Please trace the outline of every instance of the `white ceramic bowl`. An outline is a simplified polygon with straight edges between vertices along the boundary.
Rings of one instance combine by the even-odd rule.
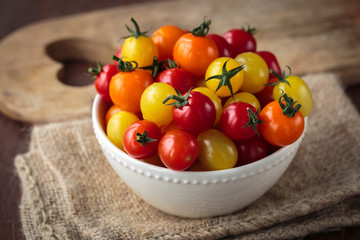
[[[304,134],[294,143],[288,146],[282,148],[267,157],[253,163],[243,166],[225,170],[200,172],[182,171],[176,171],[142,162],[131,157],[111,143],[106,136],[103,128],[104,124],[104,118],[108,105],[97,95],[93,103],[92,116],[93,126],[96,137],[106,158],[116,172],[127,185],[139,196],[150,205],[163,211],[170,214],[183,217],[196,218],[209,217],[229,214],[238,211],[259,198],[272,187],[285,171],[293,159],[303,138]],[[307,123],[307,119],[305,122],[305,130]]]

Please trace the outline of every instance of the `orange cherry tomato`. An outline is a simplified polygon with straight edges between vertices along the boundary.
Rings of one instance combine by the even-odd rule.
[[[105,126],[106,126],[110,118],[115,114],[121,111],[121,109],[116,105],[112,105],[107,111],[105,117]]]
[[[153,33],[151,37],[158,49],[159,57],[159,61],[163,61],[169,59],[173,59],[173,49],[176,42],[185,32],[185,31],[180,28],[176,26],[170,25],[166,25],[159,28]]]
[[[209,30],[209,26],[212,21],[205,21],[201,26],[197,28],[192,31],[181,36],[177,41],[174,47],[173,51],[173,55],[175,62],[179,63],[180,67],[184,69],[192,74],[197,78],[201,78],[205,76],[206,70],[210,63],[218,57],[218,50],[216,45],[214,41],[206,36],[206,35]]]
[[[161,129],[162,133],[164,134],[169,131],[176,130],[181,130],[179,126],[173,121],[171,122],[167,125],[166,126],[162,126]]]
[[[287,100],[282,101],[282,97],[277,101],[273,101],[268,104],[263,108],[259,114],[259,119],[265,124],[259,124],[259,130],[262,137],[268,142],[273,145],[278,146],[285,146],[291,144],[297,140],[302,134],[304,130],[304,118],[300,110],[296,108],[295,103],[291,98],[285,97],[291,100],[289,104]],[[284,109],[288,110],[292,110],[288,116],[286,112],[284,114],[283,112]],[[283,106],[280,105],[281,102]]]
[[[105,117],[105,127],[106,127],[109,120],[112,116],[121,111],[121,110],[117,105],[113,104],[107,111]],[[138,112],[134,114],[140,119],[142,119],[142,115],[141,112]]]
[[[154,82],[152,76],[145,70],[137,68],[134,66],[129,69],[120,69],[120,72],[112,77],[109,87],[110,96],[114,104],[118,106],[121,110],[136,113],[140,111],[140,99],[143,92],[146,88]],[[129,66],[135,62],[123,62],[120,58],[119,61],[123,64]]]

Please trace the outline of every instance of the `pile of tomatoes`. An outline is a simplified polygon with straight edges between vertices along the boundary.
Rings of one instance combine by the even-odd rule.
[[[209,33],[211,21],[206,20],[198,27],[190,31],[186,31],[176,26],[168,25],[160,27],[149,36],[147,32],[141,32],[138,23],[132,18],[133,28],[126,26],[130,33],[113,57],[114,62],[102,67],[98,63],[98,69],[90,68],[89,72],[94,75],[96,90],[101,97],[112,104],[105,116],[106,134],[111,142],[134,158],[175,170],[218,170],[231,168],[253,162],[265,157],[277,149],[295,142],[301,135],[304,129],[304,118],[312,112],[313,102],[310,90],[304,81],[299,77],[291,74],[290,67],[288,73],[282,71],[274,54],[268,51],[258,51],[253,28],[228,30],[223,36]]]

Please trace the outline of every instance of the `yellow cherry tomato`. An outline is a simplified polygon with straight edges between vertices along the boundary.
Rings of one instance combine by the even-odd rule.
[[[155,123],[160,127],[168,125],[173,119],[172,111],[174,106],[168,105],[163,104],[163,101],[169,96],[173,95],[177,95],[177,94],[174,88],[166,83],[156,82],[151,85],[145,89],[141,97],[140,102],[140,106],[142,114],[144,119],[151,121]],[[175,100],[168,100],[167,104],[171,102]]]
[[[235,144],[230,138],[220,131],[215,129],[210,129],[206,131],[199,134],[197,138],[199,145],[199,154],[198,159],[202,166],[207,170],[220,170],[232,168],[235,166],[238,158],[238,152]]]
[[[231,58],[227,57],[221,57],[214,60],[208,67],[205,76],[205,83],[207,87],[219,97],[227,97],[231,96],[231,89],[233,94],[240,90],[241,85],[242,87],[244,77],[244,73],[241,66],[238,62]],[[226,66],[227,73],[228,77],[223,77],[224,70],[224,66]],[[237,74],[230,74],[233,69],[238,69]],[[223,81],[219,80],[222,78],[226,79]]]
[[[248,92],[253,93],[257,93],[261,91],[265,86],[268,80],[269,76],[269,70],[267,65],[265,61],[258,54],[251,52],[246,52],[240,54],[236,56],[235,60],[240,64],[244,64],[244,81],[240,89],[240,91]]]
[[[247,92],[239,92],[234,95],[234,100],[232,97],[228,98],[223,107],[224,108],[225,108],[232,103],[235,102],[239,101],[248,103],[253,106],[256,108],[254,109],[259,109],[261,108],[259,100],[252,94]]]
[[[282,93],[284,92],[295,101],[297,101],[297,103],[301,104],[300,112],[302,113],[304,117],[308,116],[311,112],[313,108],[313,100],[311,92],[308,86],[305,81],[301,78],[297,76],[293,75],[288,75],[290,76],[285,76],[285,80],[289,83],[284,82],[286,81],[281,81],[275,86],[274,87],[273,92],[273,96],[275,100],[278,100]]]
[[[132,35],[126,38],[122,46],[121,53],[124,61],[134,61],[138,63],[138,67],[143,67],[152,65],[154,57],[158,57],[158,51],[157,47],[152,38],[145,35],[144,33],[140,32],[139,26],[133,18],[130,18],[135,27],[135,31],[133,31]]]
[[[198,87],[192,90],[193,91],[197,91],[207,96],[211,99],[214,104],[216,112],[216,119],[214,123],[215,126],[220,120],[221,115],[222,111],[222,104],[221,99],[208,88],[206,87]]]
[[[123,150],[123,136],[126,129],[133,123],[139,120],[139,118],[133,113],[132,113],[125,111],[120,111],[112,116],[109,120],[107,124],[107,135],[110,141],[115,145],[122,150]]]

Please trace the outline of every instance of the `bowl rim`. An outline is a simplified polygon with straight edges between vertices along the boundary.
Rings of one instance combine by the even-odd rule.
[[[281,148],[266,157],[254,162],[245,165],[223,170],[207,171],[176,171],[171,169],[150,164],[131,157],[126,153],[117,147],[108,139],[100,122],[100,117],[98,112],[100,104],[105,101],[101,98],[99,94],[96,94],[93,102],[92,111],[92,123],[95,136],[102,150],[111,158],[128,169],[139,174],[147,177],[174,183],[193,184],[210,184],[225,183],[231,181],[236,181],[245,179],[269,170],[281,163],[294,151],[296,151],[304,136],[306,131],[308,118],[306,116],[304,130],[301,136],[293,143],[287,146]]]

